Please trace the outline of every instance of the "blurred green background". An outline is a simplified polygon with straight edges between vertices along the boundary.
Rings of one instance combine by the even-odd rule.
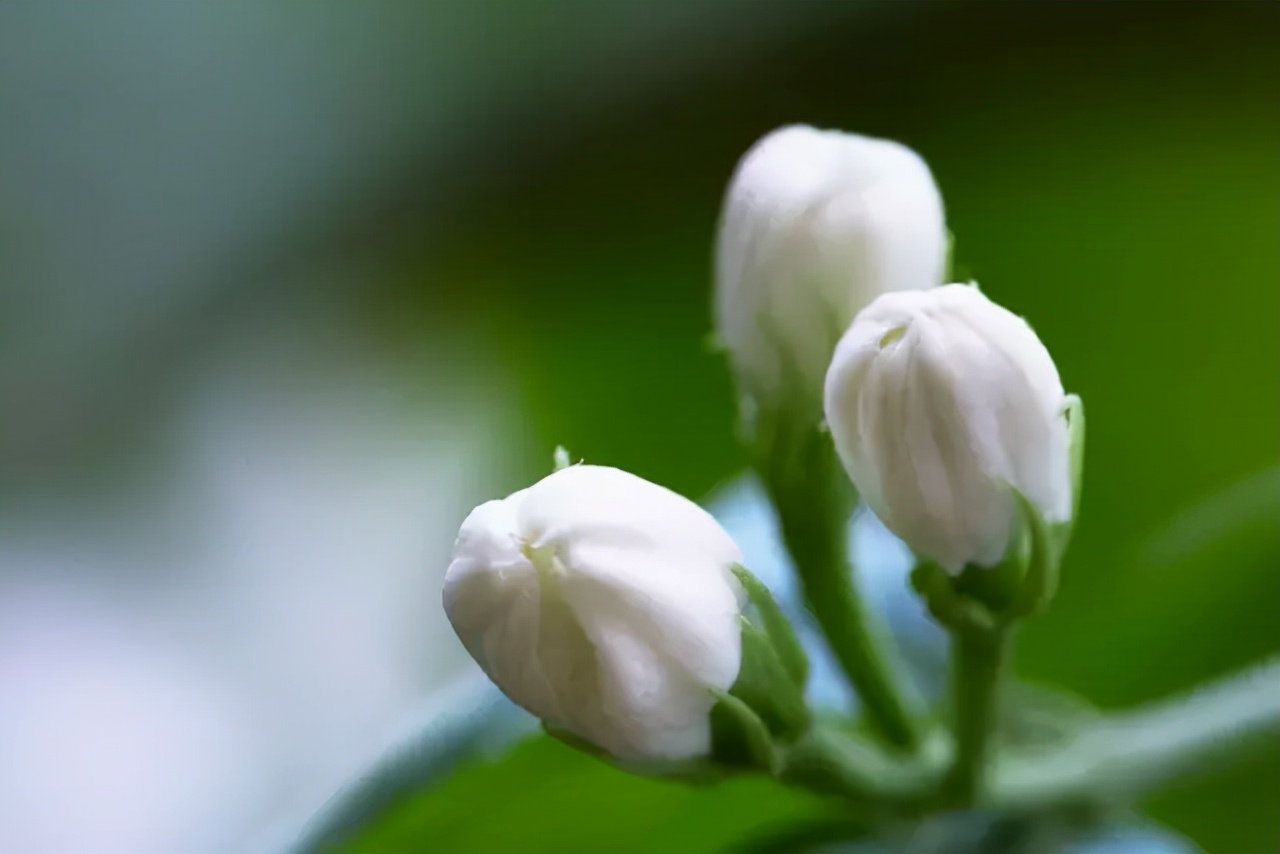
[[[722,192],[736,159],[766,130],[797,121],[902,140],[926,157],[943,191],[959,264],[991,296],[1029,319],[1055,356],[1066,385],[1088,404],[1089,443],[1083,516],[1053,613],[1028,625],[1017,649],[1020,675],[1062,685],[1109,709],[1157,697],[1280,650],[1280,116],[1280,5],[1268,2],[1107,4],[972,2],[523,3],[516,0],[414,13],[393,4],[368,14],[372,29],[331,31],[335,56],[344,57],[344,40],[394,40],[400,49],[352,98],[374,114],[361,132],[398,141],[374,163],[339,170],[366,193],[279,191],[306,204],[198,269],[210,293],[154,324],[140,356],[121,357],[116,389],[135,371],[146,380],[91,412],[94,428],[30,464],[29,437],[3,445],[11,476],[0,496],[11,508],[67,472],[145,466],[148,421],[184,381],[190,330],[225,336],[268,304],[285,327],[296,307],[333,293],[370,348],[424,386],[445,382],[501,398],[500,425],[462,425],[494,436],[487,495],[508,491],[545,472],[556,443],[589,461],[619,466],[697,498],[742,469],[727,373],[707,348],[711,241]],[[547,839],[519,850],[717,850],[750,812],[781,820],[817,809],[771,790],[700,793],[701,802],[592,767],[553,746],[524,746],[507,778],[477,766],[430,803],[402,810],[383,828],[390,851],[436,839],[440,850],[506,851],[513,840]],[[1280,752],[1158,796],[1148,812],[1215,853],[1280,851]],[[279,287],[245,286],[272,270],[359,269],[319,288],[288,271]],[[23,220],[25,197],[0,197],[0,223]],[[459,411],[435,402],[402,417],[446,420]],[[420,37],[433,65],[394,64]],[[26,350],[0,348],[13,380]],[[567,802],[576,811],[571,833],[560,826]],[[425,86],[441,97],[417,99],[405,94]],[[13,273],[0,289],[23,298]],[[27,252],[10,235],[0,253]],[[178,354],[160,370],[154,354]],[[601,837],[620,847],[589,848]]]

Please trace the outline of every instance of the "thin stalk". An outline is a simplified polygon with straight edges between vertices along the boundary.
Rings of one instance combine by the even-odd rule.
[[[853,808],[871,814],[915,815],[917,811],[927,807],[940,782],[946,766],[946,751],[925,750],[908,760],[889,752],[866,736],[844,730],[837,725],[819,721],[795,744],[786,751],[780,778],[785,782],[815,791],[841,796]]]
[[[949,793],[958,806],[970,807],[984,799],[998,725],[999,691],[1008,656],[1009,641],[1006,628],[987,631],[972,630],[954,632],[952,638],[952,689],[954,722],[955,760],[948,782]]]
[[[909,711],[903,690],[885,656],[883,635],[873,627],[872,617],[854,583],[846,547],[846,533],[854,499],[829,439],[815,432],[805,446],[801,465],[762,474],[779,518],[782,537],[791,556],[809,606],[845,674],[856,691],[872,726],[891,745],[903,751],[915,751],[921,741],[917,723]]]

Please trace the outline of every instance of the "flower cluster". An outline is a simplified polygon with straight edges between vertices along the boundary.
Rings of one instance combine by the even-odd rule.
[[[899,143],[794,125],[769,133],[743,156],[728,187],[716,242],[714,303],[718,337],[726,349],[745,417],[814,433],[866,505],[934,571],[921,587],[939,620],[978,608],[995,621],[1026,615],[1045,602],[1078,499],[1081,428],[1078,399],[1066,394],[1049,352],[1024,320],[987,298],[975,284],[945,284],[949,240],[939,192],[923,159]],[[638,770],[696,761],[780,770],[780,752],[804,737],[811,719],[803,698],[807,663],[770,594],[744,569],[737,545],[708,513],[684,497],[619,469],[573,464],[506,498],[481,505],[463,523],[444,585],[444,608],[465,648],[503,692],[566,741]],[[849,649],[847,670],[857,689],[870,695],[895,690],[865,649],[871,637],[836,638],[860,620],[844,566],[824,556],[805,575],[803,544],[789,540],[819,622],[837,648]],[[805,517],[826,499],[798,500],[816,478],[808,458],[790,458],[793,485],[772,499],[802,539]],[[767,466],[775,431],[754,434],[757,466]],[[965,608],[956,608],[960,578],[978,573],[999,584],[967,584]],[[899,706],[867,703],[892,718]]]

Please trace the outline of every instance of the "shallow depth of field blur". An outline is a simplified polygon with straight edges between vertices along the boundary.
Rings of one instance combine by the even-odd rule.
[[[1264,2],[1126,4],[569,0],[381,4],[30,0],[0,4],[0,850],[17,854],[178,854],[246,850],[298,825],[402,720],[471,668],[440,611],[438,589],[458,523],[474,503],[512,491],[549,470],[555,444],[701,498],[743,468],[725,367],[708,351],[710,247],[720,197],[736,159],[763,132],[794,120],[902,140],[928,159],[945,196],[960,271],[1033,324],[1089,410],[1089,457],[1082,519],[1053,612],[1026,627],[1016,666],[1110,708],[1162,695],[1280,649],[1280,530],[1262,495],[1275,493],[1280,427],[1280,5]],[[1280,851],[1280,757],[1262,756],[1151,801],[1148,812],[1214,852]],[[1241,527],[1202,549],[1205,527]]]

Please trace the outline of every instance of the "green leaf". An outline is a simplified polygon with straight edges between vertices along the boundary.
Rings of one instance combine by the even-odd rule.
[[[1061,746],[1098,720],[1099,711],[1081,697],[1056,687],[1009,680],[1003,690],[1000,715],[1001,727],[999,735],[1000,743],[1007,748],[1023,750],[1035,750]]]
[[[857,818],[843,817],[826,821],[806,821],[764,834],[733,850],[735,854],[798,854],[802,852],[825,852],[829,854],[847,850],[855,851],[860,849],[846,847],[851,844],[868,838],[871,834],[870,822]]]
[[[588,854],[660,851],[674,854],[724,851],[760,833],[801,822],[829,818],[833,813],[827,801],[786,787],[763,776],[737,778],[709,786],[692,786],[628,775],[547,738],[538,737],[519,744],[498,760],[472,763],[436,787],[418,790],[370,823],[341,850],[366,854],[400,854],[411,851],[432,851],[453,854],[541,854]]]
[[[1177,515],[1144,543],[1139,557],[1155,567],[1166,567],[1199,559],[1217,560],[1222,557],[1221,553],[1242,545],[1251,548],[1255,543],[1272,544],[1276,541],[1276,521],[1280,516],[1280,466],[1273,466],[1262,470],[1210,496]]]
[[[1058,749],[1005,753],[998,769],[996,802],[1014,808],[1088,802],[1130,802],[1144,793],[1196,776],[1239,756],[1254,753],[1272,754],[1280,732],[1280,656],[1275,659],[1187,693],[1127,711],[1093,718]]]
[[[457,696],[450,696],[447,710],[433,705],[410,728],[360,774],[335,794],[308,823],[289,850],[298,854],[332,850],[342,841],[356,837],[410,792],[428,789],[477,757],[506,746],[521,733],[526,722],[512,705],[493,696],[478,696],[468,687]]]

